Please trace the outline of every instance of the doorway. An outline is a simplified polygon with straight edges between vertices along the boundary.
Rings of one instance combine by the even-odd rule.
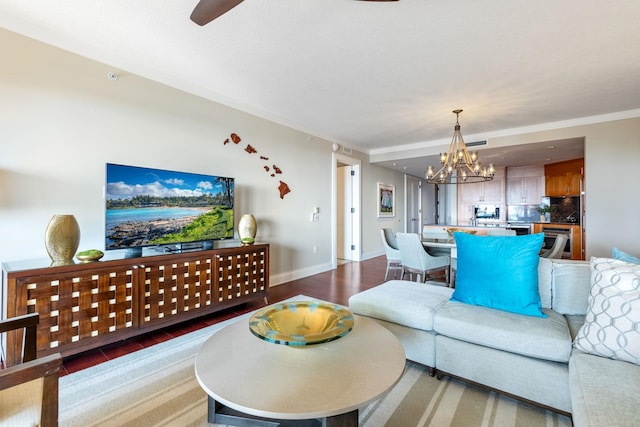
[[[360,189],[361,185],[360,168],[361,164],[359,160],[333,152],[332,159],[332,179],[333,183],[332,190],[333,209],[332,222],[332,267],[336,268],[339,262],[352,261],[360,261],[361,254],[360,223],[361,219],[360,206]]]
[[[422,218],[422,183],[420,179],[410,175],[405,175],[405,187],[407,190],[405,194],[406,200],[406,233],[416,233],[421,234],[423,230],[421,230],[423,221]]]

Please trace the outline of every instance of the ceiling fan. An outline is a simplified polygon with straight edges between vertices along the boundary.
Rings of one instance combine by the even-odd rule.
[[[194,9],[190,17],[192,21],[201,26],[202,26],[208,23],[227,12],[242,2],[244,0],[200,0]],[[397,1],[399,0],[359,0],[362,1],[376,1],[380,2]]]

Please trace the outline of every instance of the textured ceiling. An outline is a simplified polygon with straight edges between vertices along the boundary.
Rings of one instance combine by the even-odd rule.
[[[431,0],[401,0],[397,2],[366,2],[351,0],[248,0],[202,28],[188,19],[198,0],[66,0],[46,1],[0,0],[0,26],[131,72],[372,155],[402,151],[387,166],[412,157],[410,147],[427,148],[449,143],[455,118],[450,110],[463,108],[460,120],[465,140],[487,139],[515,128],[545,129],[545,124],[557,122],[586,123],[599,120],[597,116],[614,113],[622,117],[640,117],[640,29],[640,0],[598,1],[593,0],[485,1],[447,2]],[[407,170],[419,176],[424,169],[424,157],[419,158],[420,171]]]

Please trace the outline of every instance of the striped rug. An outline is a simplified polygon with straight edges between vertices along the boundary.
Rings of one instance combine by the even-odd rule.
[[[64,427],[111,426],[195,426],[211,426],[207,421],[207,399],[194,376],[194,359],[202,343],[215,332],[236,319],[227,321],[121,357],[61,378],[60,383],[60,425]],[[424,367],[408,362],[404,374],[394,388],[384,397],[360,409],[360,425],[367,427],[457,426],[571,426],[571,419],[518,401],[446,378],[440,381],[427,375]]]

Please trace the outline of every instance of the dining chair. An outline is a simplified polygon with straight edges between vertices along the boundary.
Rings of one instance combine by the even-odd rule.
[[[540,257],[551,259],[561,259],[564,249],[568,240],[568,236],[563,234],[558,234],[552,247],[546,251],[541,254]]]
[[[402,265],[398,246],[395,235],[391,229],[387,228],[383,228],[381,231],[381,236],[387,260],[387,263],[385,275],[385,280],[386,282],[390,271],[393,271],[395,279],[397,271],[402,271]]]
[[[58,425],[58,387],[59,373],[62,367],[62,356],[58,353],[36,359],[36,333],[39,316],[36,312],[0,321],[0,333],[12,332],[22,330],[24,335],[22,363],[0,370],[0,425],[17,426],[29,426],[54,427]]]
[[[412,233],[397,233],[396,236],[400,252],[400,256],[402,267],[402,272],[401,279],[408,272],[413,279],[413,274],[416,274],[416,279],[420,278],[419,282],[426,282],[427,276],[436,271],[444,270],[446,284],[449,285],[450,256],[431,256],[425,249],[418,234]]]

